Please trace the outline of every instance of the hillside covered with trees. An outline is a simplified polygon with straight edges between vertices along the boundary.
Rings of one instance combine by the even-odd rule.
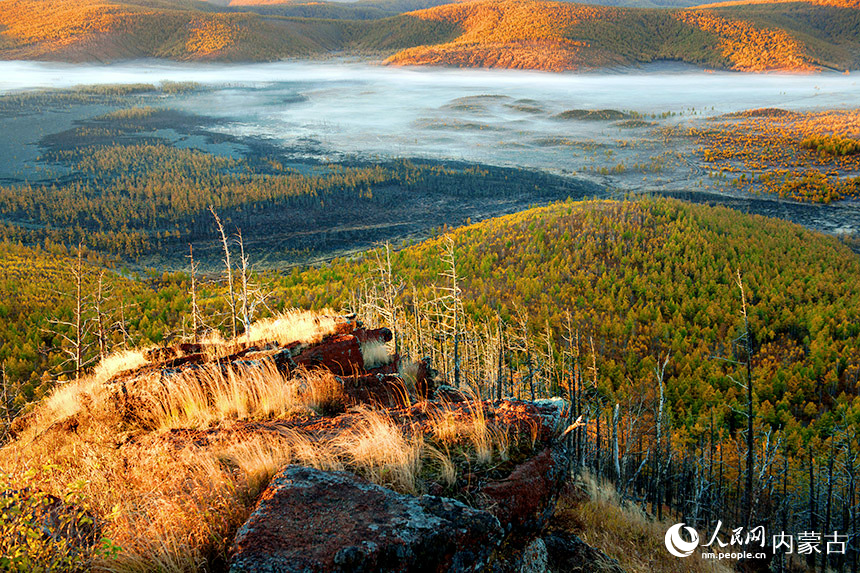
[[[836,240],[783,221],[664,199],[626,202],[563,202],[463,227],[396,252],[385,246],[357,258],[293,272],[250,277],[265,299],[256,316],[294,307],[356,311],[371,324],[387,324],[393,331],[392,350],[416,360],[428,355],[444,381],[483,398],[566,396],[587,424],[573,436],[578,462],[615,481],[621,493],[659,513],[672,509],[694,524],[749,523],[751,519],[783,519],[786,528],[807,527],[853,531],[857,437],[853,430],[860,419],[859,257]],[[56,327],[45,292],[65,291],[61,320],[74,325],[75,275],[50,269],[49,256],[64,268],[82,268],[88,329],[84,338],[88,360],[99,355],[97,299],[113,323],[121,311],[114,300],[135,300],[138,308],[124,321],[136,344],[166,340],[172,333],[194,339],[197,318],[229,335],[230,321],[229,286],[213,274],[193,288],[189,275],[180,274],[130,281],[108,271],[101,281],[115,292],[98,296],[99,261],[76,267],[74,254],[40,252],[10,245],[4,266],[6,289],[26,288],[5,312],[20,333],[3,348],[10,385],[31,381],[17,404],[46,392],[61,369],[56,358],[40,389],[32,384],[42,377],[11,357],[35,355],[37,346],[61,356],[75,336],[68,323],[54,339],[43,333]],[[123,349],[124,337],[114,332],[106,350]],[[241,269],[233,268],[234,288],[241,293]]]
[[[344,7],[332,4],[297,5],[225,6],[204,3],[137,0],[129,2],[53,0],[1,0],[0,5],[0,57],[7,59],[30,59],[74,61],[110,61],[148,57],[182,60],[259,61],[349,53],[384,57],[391,64],[518,68],[559,71],[633,65],[656,60],[677,60],[708,67],[743,71],[849,69],[858,66],[857,7],[830,2],[796,2],[688,9],[630,8],[532,0],[478,0],[404,12],[422,4],[388,3]]]

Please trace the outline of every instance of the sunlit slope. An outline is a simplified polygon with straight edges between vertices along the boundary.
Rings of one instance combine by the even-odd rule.
[[[820,66],[841,71],[860,67],[860,0],[813,0],[805,2],[757,1],[746,4],[733,2],[722,5],[712,5],[708,12],[728,20],[744,20],[757,27],[783,30],[803,46],[804,51],[811,60]]]
[[[108,0],[0,0],[0,57],[7,59],[41,59],[71,61],[105,61],[146,57],[186,60],[263,61],[350,49],[380,49],[392,51],[423,42],[443,42],[454,36],[446,24],[407,17],[369,22],[360,22],[274,17],[251,13],[219,12],[203,3],[169,2],[159,0],[125,3]]]
[[[608,7],[528,0],[478,0],[473,2],[446,5],[410,13],[417,18],[449,22],[460,26],[464,32],[449,43],[414,47],[392,56],[388,62],[403,65],[439,65],[536,69],[562,71],[616,65],[627,65],[664,59],[742,71],[812,71],[822,66],[844,69],[855,65],[856,55],[841,47],[856,41],[859,29],[852,23],[856,13],[831,14],[829,28],[797,24],[791,17],[781,15],[779,8],[750,20],[745,10],[662,10]],[[845,17],[848,23],[843,25],[836,16]],[[840,28],[839,34],[831,32],[834,27]]]
[[[632,202],[573,202],[556,204],[478,223],[453,232],[458,274],[467,316],[476,321],[475,332],[497,324],[497,311],[510,324],[516,324],[519,309],[526,311],[535,334],[551,329],[561,350],[569,316],[572,330],[595,340],[602,390],[613,399],[634,395],[637,381],[652,380],[657,355],[670,351],[673,383],[670,400],[679,424],[693,428],[712,406],[725,413],[725,424],[741,423],[731,409],[743,407],[742,390],[727,377],[733,366],[715,357],[731,357],[740,326],[740,295],[734,280],[738,269],[743,274],[750,303],[750,322],[757,352],[753,362],[761,419],[792,432],[828,424],[827,412],[841,408],[860,408],[854,379],[860,365],[860,292],[856,287],[860,258],[834,238],[815,233],[779,219],[746,215],[733,210],[662,200]],[[348,303],[351,280],[378,275],[372,255],[359,262],[343,263],[283,277],[280,292],[289,305],[311,300],[321,307]],[[408,285],[402,300],[411,318],[411,302],[433,299],[432,284],[445,285],[441,255],[447,243],[435,238],[392,255],[392,271]]]
[[[243,12],[241,7],[167,0],[0,0],[0,57],[7,59],[47,59],[71,61],[106,61],[145,57],[185,60],[260,61],[349,51],[387,56],[390,64],[512,68],[560,71],[631,65],[658,60],[677,60],[707,67],[745,71],[811,71],[822,68],[846,69],[858,66],[859,9],[809,3],[784,3],[674,10],[599,6],[537,0],[479,0],[444,5],[383,18],[378,17],[399,10],[396,3],[341,7],[331,4],[253,5],[254,12]],[[822,3],[860,0],[815,0]]]
[[[258,16],[245,14],[224,14],[202,11],[182,2],[119,3],[108,0],[0,0],[0,18],[5,46],[3,56],[7,58],[54,59],[77,61],[124,59],[139,57],[166,57],[180,59],[201,59],[214,58],[228,60],[269,59],[286,54],[301,54],[337,45],[338,33],[321,25],[307,26],[293,22],[269,22]]]

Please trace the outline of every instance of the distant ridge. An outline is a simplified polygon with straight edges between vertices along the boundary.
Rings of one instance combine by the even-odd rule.
[[[855,69],[860,62],[860,0],[813,0],[809,2],[745,0],[690,9],[662,9],[601,6],[539,0],[479,0],[449,4],[388,16],[392,11],[423,3],[401,0],[349,3],[278,3],[274,0],[223,0],[218,3],[158,0],[0,0],[0,58],[79,62],[158,58],[178,60],[261,61],[352,53],[398,65],[428,65],[569,71],[614,66],[631,66],[659,60],[681,61],[709,68],[756,72],[777,71],[808,72],[824,69]]]
[[[444,65],[538,69],[556,71],[565,71],[615,65],[626,65],[665,59],[743,71],[814,71],[818,66],[807,53],[802,43],[783,30],[756,26],[746,21],[726,18],[707,11],[664,11],[593,6],[559,2],[539,2],[531,0],[480,0],[473,2],[446,5],[410,13],[417,18],[455,23],[465,31],[451,43],[412,48],[392,56],[387,62],[402,65]]]
[[[776,4],[809,4],[821,6],[826,6],[857,9],[860,9],[860,0],[728,0],[724,2],[710,3],[697,6],[695,8],[721,8],[737,6]]]

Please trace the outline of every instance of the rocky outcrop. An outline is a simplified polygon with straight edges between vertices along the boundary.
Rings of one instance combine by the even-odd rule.
[[[518,539],[528,538],[540,532],[553,512],[556,500],[561,488],[567,467],[567,461],[561,448],[548,447],[539,454],[516,467],[507,478],[491,481],[481,488],[479,497],[480,505],[495,515],[505,527],[507,533]]]
[[[321,344],[308,349],[292,359],[296,365],[310,369],[322,367],[329,370],[333,373],[341,376],[358,374],[364,372],[364,363],[358,338],[350,334],[344,334],[332,337]]]
[[[206,428],[175,429],[145,438],[131,438],[128,447],[147,447],[145,440],[169,444],[177,450],[188,447],[223,448],[250,436],[296,436],[325,448],[366,431],[368,410],[375,410],[405,438],[438,450],[452,468],[453,478],[436,471],[416,471],[415,488],[435,494],[418,496],[399,493],[346,472],[331,472],[291,465],[275,476],[235,538],[230,562],[232,572],[353,571],[447,571],[540,572],[550,570],[553,560],[562,563],[573,550],[543,538],[568,468],[565,446],[556,439],[566,423],[567,405],[561,398],[530,401],[508,399],[482,400],[462,390],[437,382],[438,374],[427,359],[404,365],[386,346],[395,337],[389,329],[366,329],[353,317],[345,317],[331,333],[313,341],[284,344],[272,341],[232,343],[229,353],[195,345],[179,345],[151,352],[150,359],[162,361],[113,378],[122,412],[144,410],[135,401],[146,395],[145,380],[159,388],[172,374],[206,367],[233,371],[274,366],[288,383],[317,380],[305,372],[326,369],[336,383],[337,408],[306,408],[302,413],[275,419],[239,420]],[[491,450],[492,463],[478,460],[478,447]]]
[[[297,466],[288,466],[272,480],[249,519],[237,534],[230,571],[234,573],[269,573],[343,571],[369,572],[374,571],[480,571],[503,537],[498,520],[487,512],[475,509],[455,500],[430,496],[419,497],[400,494],[345,472],[328,472]]]

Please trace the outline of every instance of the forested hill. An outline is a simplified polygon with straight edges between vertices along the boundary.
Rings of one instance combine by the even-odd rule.
[[[465,312],[472,322],[469,346],[484,348],[479,341],[495,335],[499,314],[506,325],[510,345],[523,349],[521,317],[526,316],[533,355],[546,352],[548,335],[557,361],[567,347],[568,326],[580,335],[582,355],[590,354],[588,339],[593,339],[599,374],[599,391],[608,404],[652,394],[655,363],[668,353],[669,399],[686,441],[708,427],[739,428],[744,396],[729,376],[740,379],[735,366],[721,358],[734,359],[742,321],[740,292],[735,282],[739,270],[746,285],[751,327],[755,339],[753,360],[758,408],[763,422],[785,430],[799,440],[811,426],[825,432],[839,421],[856,424],[860,415],[860,257],[831,237],[817,234],[781,220],[740,214],[736,211],[665,200],[635,202],[565,202],[487,221],[451,233]],[[404,282],[402,320],[414,322],[447,284],[444,239],[431,240],[392,254],[392,274]],[[321,307],[346,304],[358,287],[356,277],[378,277],[376,257],[370,256],[364,262],[337,264],[281,278],[281,291],[286,304]],[[525,353],[512,350],[509,356],[516,380],[527,380]],[[437,341],[427,338],[413,351],[422,356],[444,352]],[[492,365],[482,363],[469,375],[480,381],[493,380]],[[553,379],[544,378],[546,392],[552,393]]]
[[[528,0],[486,0],[446,5],[411,13],[416,18],[458,24],[464,32],[447,44],[429,44],[405,50],[387,60],[399,64],[523,68],[562,71],[611,66],[622,66],[658,60],[677,60],[707,67],[757,72],[772,70],[809,71],[825,68],[844,70],[858,66],[859,10],[807,3],[773,4],[752,9],[747,6],[707,9],[661,10],[594,6],[561,2],[536,2]]]
[[[678,60],[708,67],[743,71],[849,69],[858,67],[860,29],[856,2],[817,0],[813,2],[781,2],[671,9],[614,7],[536,0],[475,0],[397,14],[423,4],[417,1],[350,4],[324,3],[251,6],[226,6],[181,0],[0,0],[0,58],[75,61],[112,61],[146,57],[180,60],[263,61],[292,57],[312,57],[345,52],[385,59],[392,64],[519,68],[560,71],[634,65],[655,60]]]
[[[735,411],[744,397],[728,376],[736,374],[724,359],[733,357],[740,326],[740,299],[734,276],[739,269],[748,288],[751,327],[755,338],[756,393],[762,420],[802,436],[810,425],[823,432],[838,420],[860,422],[860,257],[834,239],[781,220],[745,215],[731,210],[665,200],[629,202],[565,202],[486,221],[451,232],[469,336],[472,358],[484,357],[487,332],[495,332],[501,315],[511,341],[523,337],[520,320],[526,317],[533,348],[546,348],[547,331],[558,358],[564,346],[569,313],[572,330],[580,332],[583,355],[590,354],[586,340],[593,339],[600,376],[599,390],[608,402],[651,392],[655,360],[669,352],[670,398],[677,416],[690,431],[715,416],[716,423],[736,427],[742,422]],[[64,357],[60,333],[71,334],[69,327],[52,325],[50,318],[73,323],[74,255],[57,246],[34,250],[5,243],[0,251],[2,345],[0,355],[11,383],[20,384],[28,400],[37,395],[42,371],[50,369],[45,381],[59,374]],[[98,296],[99,261],[83,265],[86,316],[92,325],[96,300],[100,300],[103,325],[110,327],[106,351],[123,344],[148,344],[189,331],[190,317],[189,279],[184,273],[151,275],[132,280],[106,272],[102,295]],[[372,314],[361,301],[380,279],[377,256],[370,254],[365,258],[259,277],[271,308],[348,308]],[[430,315],[448,280],[443,276],[446,242],[441,237],[392,253],[392,273],[398,286],[398,319],[413,325],[426,320],[425,332],[441,328]],[[198,280],[199,300],[209,325],[225,324],[222,287]],[[422,356],[433,354],[444,371],[451,371],[442,358],[445,337],[425,336],[409,352]],[[485,383],[494,379],[490,363],[469,369],[468,379]],[[518,351],[510,351],[510,368],[521,373],[527,364]],[[93,358],[99,350],[90,327],[86,358]],[[555,381],[542,377],[538,389],[550,392]]]

